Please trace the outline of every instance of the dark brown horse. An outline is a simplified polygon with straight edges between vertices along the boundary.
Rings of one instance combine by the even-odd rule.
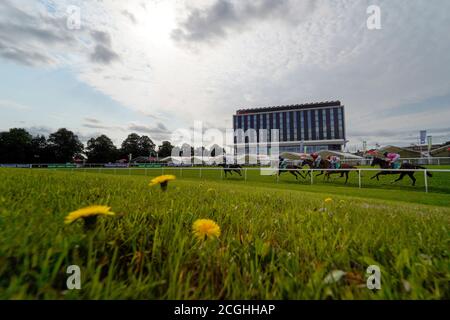
[[[279,167],[278,174],[279,177],[281,173],[288,172],[293,175],[294,175],[297,180],[298,180],[298,176],[301,176],[304,180],[305,176],[302,175],[300,170],[303,168],[300,166],[292,165],[288,165],[284,168]]]
[[[345,183],[345,185],[348,181],[349,174],[351,170],[350,169],[357,169],[357,168],[348,164],[342,164],[340,168],[341,170],[322,170],[317,176],[323,175],[325,171],[325,175],[324,178],[327,178],[327,182],[329,180],[331,175],[334,174],[340,174],[340,178],[344,177],[344,174],[346,178]],[[321,159],[318,169],[331,169],[331,163],[330,161],[325,159]],[[312,169],[317,169],[317,167],[314,167],[314,161],[309,159],[307,159],[303,161]],[[307,174],[310,174],[309,170]],[[343,170],[344,169],[348,169],[350,170]]]
[[[416,178],[414,176],[415,171],[393,171],[389,162],[381,158],[375,157],[372,161],[371,166],[379,165],[381,169],[389,169],[385,170],[379,172],[370,178],[372,179],[376,178],[379,182],[379,175],[385,175],[400,174],[399,178],[391,182],[393,183],[399,181],[403,179],[405,175],[408,175],[412,181],[412,186],[414,186],[416,182]],[[425,167],[409,164],[411,163],[403,163],[400,168],[401,169],[426,169]],[[432,174],[430,172],[426,172],[428,177],[432,177]]]
[[[344,165],[343,163],[339,169],[340,170],[333,171],[335,170],[326,171],[325,175],[327,178],[327,182],[330,178],[330,175],[333,174],[340,174],[340,178],[342,178],[345,174],[346,179],[345,180],[345,184],[347,184],[348,180],[349,172],[352,170],[344,170],[347,169],[357,169],[357,167],[349,165],[344,163]]]
[[[331,166],[331,162],[325,159],[321,159],[319,166],[315,166],[315,164],[314,160],[309,159],[305,159],[304,162],[307,166],[308,165],[310,169],[329,169]],[[323,175],[325,170],[321,170],[319,174],[315,175],[318,176]],[[308,171],[308,175],[310,175],[310,171]]]

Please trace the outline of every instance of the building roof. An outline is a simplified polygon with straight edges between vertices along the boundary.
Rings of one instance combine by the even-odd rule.
[[[301,104],[289,105],[279,106],[275,106],[258,108],[242,109],[238,109],[236,113],[238,115],[252,113],[260,113],[278,111],[294,110],[301,109],[305,109],[325,107],[341,106],[341,102],[339,101],[324,101],[326,102],[321,102]]]

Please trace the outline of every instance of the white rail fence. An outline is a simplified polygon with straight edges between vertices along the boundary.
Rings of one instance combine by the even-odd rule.
[[[310,185],[314,184],[314,172],[327,172],[358,172],[358,187],[362,189],[362,172],[380,172],[385,171],[402,173],[400,172],[419,172],[423,174],[425,191],[427,194],[429,189],[428,184],[428,177],[427,173],[433,173],[437,172],[450,173],[450,169],[391,169],[369,168],[341,169],[319,169],[304,168],[300,169],[282,169],[282,172],[294,171],[295,172],[299,171],[303,173],[308,172],[310,177]],[[100,173],[103,171],[111,171],[115,174],[121,171],[127,171],[127,175],[131,175],[132,171],[137,170],[144,170],[144,175],[148,175],[148,171],[159,171],[159,174],[171,173],[178,172],[182,178],[183,176],[183,171],[191,170],[198,171],[198,177],[202,179],[204,171],[210,171],[219,170],[221,179],[224,179],[224,169],[215,167],[180,167],[140,168],[135,167],[123,168],[104,168],[100,167],[96,168],[82,167],[77,168],[68,168],[65,170],[87,172],[96,172]],[[272,174],[264,174],[261,176],[267,176],[269,175],[276,176],[276,182],[278,183],[280,179],[277,168],[263,167],[261,168],[235,168],[243,173],[243,178],[246,182],[248,179],[248,171],[272,172]],[[234,170],[231,168],[227,170]],[[450,178],[449,180],[449,187],[450,185]],[[56,168],[52,170],[57,170]]]

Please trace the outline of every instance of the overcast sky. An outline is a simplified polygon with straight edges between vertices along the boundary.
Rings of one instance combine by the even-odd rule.
[[[195,120],[203,121],[206,127],[231,128],[232,114],[239,108],[339,100],[346,106],[347,136],[351,145],[356,146],[366,139],[370,147],[376,143],[408,145],[417,141],[419,130],[427,129],[434,142],[450,141],[450,2],[446,0],[421,1],[401,0],[380,1],[260,0],[193,1],[181,0],[117,0],[78,1],[74,0],[0,0],[0,130],[16,127],[26,127],[33,133],[49,133],[60,127],[66,127],[78,133],[83,140],[101,133],[108,134],[117,145],[132,131],[148,135],[157,142],[170,137],[172,130],[192,127]],[[381,30],[369,30],[365,22],[369,16],[366,11],[369,5],[378,5],[381,10]],[[67,28],[68,5],[80,7],[81,26],[79,30]]]

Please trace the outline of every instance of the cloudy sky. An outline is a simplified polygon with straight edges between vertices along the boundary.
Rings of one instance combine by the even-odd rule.
[[[32,133],[49,133],[60,127],[66,127],[78,133],[83,140],[105,132],[118,145],[129,132],[145,133],[158,142],[169,137],[175,129],[192,127],[195,120],[203,121],[205,127],[231,128],[232,114],[239,108],[340,100],[346,107],[347,131],[350,146],[359,146],[364,139],[370,144],[408,144],[417,142],[418,130],[427,129],[434,142],[450,141],[450,2],[446,0],[333,1],[323,0],[194,0],[99,0],[95,1],[63,0],[0,0],[0,130],[16,127],[28,128]],[[368,30],[366,22],[369,15],[366,11],[369,5],[378,5],[381,10],[381,30]],[[80,29],[73,29],[76,13],[71,5],[80,9]]]

